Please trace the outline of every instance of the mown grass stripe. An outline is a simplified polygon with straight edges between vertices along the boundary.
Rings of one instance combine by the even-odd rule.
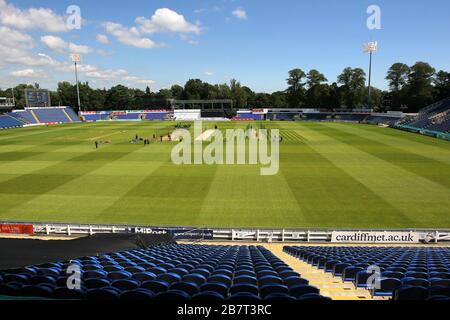
[[[400,211],[402,215],[396,217],[397,225],[404,228],[435,227],[450,227],[450,217],[447,212],[450,205],[450,199],[448,189],[442,186],[396,166],[373,155],[357,148],[354,141],[342,141],[335,137],[337,133],[320,124],[315,124],[302,128],[307,131],[308,139],[314,149],[319,151],[330,160],[364,185]],[[385,225],[393,227],[395,224],[388,223]]]
[[[448,164],[450,164],[450,143],[439,139],[434,139],[435,144],[433,145],[429,143],[422,143],[429,140],[422,140],[422,136],[414,135],[410,133],[406,135],[394,135],[392,131],[395,129],[373,127],[364,125],[356,125],[354,126],[347,126],[343,127],[347,132],[354,133],[358,135],[377,142],[381,142],[387,145],[401,149],[411,153],[413,153],[438,161]]]
[[[373,139],[369,139],[356,132],[349,127],[339,125],[331,126],[328,124],[322,124],[330,129],[328,135],[343,142],[350,143],[355,147],[361,150],[399,167],[406,170],[449,188],[450,188],[450,165],[421,155],[417,153],[413,153],[396,147],[391,144],[387,144]],[[424,168],[423,164],[430,165]],[[431,166],[432,170],[428,170]]]

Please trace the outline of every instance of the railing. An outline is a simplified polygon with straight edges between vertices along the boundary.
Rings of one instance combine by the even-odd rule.
[[[338,232],[412,232],[419,234],[420,241],[426,243],[433,242],[450,242],[450,230],[430,230],[424,229],[416,230],[412,229],[408,230],[340,230],[336,229],[324,230],[305,230],[283,229],[231,229],[209,228],[194,228],[182,227],[178,228],[170,227],[147,227],[115,225],[95,225],[69,224],[33,223],[34,230],[35,234],[50,235],[64,235],[68,236],[83,235],[92,235],[100,233],[121,233],[172,234],[175,240],[198,241],[212,241],[259,242],[331,242],[333,233]]]

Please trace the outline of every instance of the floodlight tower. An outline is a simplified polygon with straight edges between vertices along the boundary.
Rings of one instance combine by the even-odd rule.
[[[81,55],[79,54],[71,54],[70,56],[72,61],[74,64],[75,68],[76,86],[77,92],[78,108],[79,112],[83,111],[81,110],[80,93],[79,89],[78,72],[78,63],[82,62],[81,61]]]
[[[366,43],[365,43],[363,47],[364,49],[364,53],[369,53],[370,58],[369,63],[369,70],[368,89],[368,105],[371,110],[371,84],[372,64],[372,54],[378,51],[378,42],[374,41]]]
[[[15,107],[15,96],[14,87],[11,88],[12,95],[12,99],[14,107]]]

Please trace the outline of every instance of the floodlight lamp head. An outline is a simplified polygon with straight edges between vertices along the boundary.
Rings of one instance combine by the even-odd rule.
[[[364,53],[373,53],[378,51],[378,42],[374,41],[366,43],[363,46]]]
[[[79,54],[71,54],[70,57],[72,61],[72,62],[77,63],[81,62],[81,55]]]

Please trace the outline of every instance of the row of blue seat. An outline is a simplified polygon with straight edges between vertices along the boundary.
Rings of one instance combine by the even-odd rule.
[[[0,295],[29,296],[52,298],[96,299],[102,297],[106,299],[125,298],[133,296],[145,298],[165,299],[169,297],[176,299],[192,299],[214,297],[222,300],[239,298],[252,299],[279,299],[283,300],[302,299],[324,299],[317,288],[309,285],[307,280],[303,278],[268,250],[262,247],[179,245],[167,245],[155,248],[131,250],[119,253],[104,254],[97,257],[92,256],[63,262],[48,263],[0,272]],[[72,270],[79,279],[79,290],[68,290],[68,284],[73,281]]]
[[[10,116],[6,115],[0,115],[0,129],[5,129],[18,128],[23,126],[23,123],[20,121]]]
[[[450,248],[373,247],[284,247],[285,252],[298,258],[311,265],[340,278],[344,281],[353,282],[357,288],[370,288],[373,296],[382,296],[395,297],[395,292],[398,288],[402,294],[407,296],[406,291],[422,292],[417,298],[426,297],[432,298],[438,292],[445,296],[446,288],[450,288]]]
[[[37,108],[32,110],[28,109],[22,110],[17,110],[0,117],[0,128],[3,127],[3,120],[14,121],[14,125],[5,126],[5,128],[17,127],[21,127],[24,125],[36,124],[41,123],[59,123],[78,122],[79,119],[76,113],[71,108],[68,107],[64,108]]]

